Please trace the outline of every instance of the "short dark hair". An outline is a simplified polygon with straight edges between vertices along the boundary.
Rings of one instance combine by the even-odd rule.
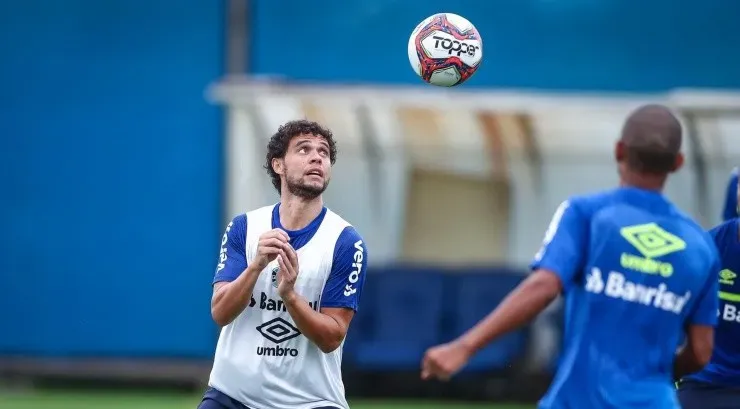
[[[667,174],[674,169],[676,159],[680,152],[682,141],[682,124],[669,108],[661,105],[652,104],[643,106],[634,111],[627,119],[622,130],[621,140],[626,148],[627,153],[626,158],[627,166],[636,172],[652,174]]]
[[[314,121],[310,121],[306,119],[300,119],[287,122],[279,127],[276,133],[271,137],[267,147],[266,161],[264,167],[271,179],[273,185],[278,192],[281,193],[281,181],[280,176],[274,170],[272,166],[273,159],[280,158],[284,158],[291,140],[295,137],[301,135],[310,134],[323,137],[329,145],[329,152],[330,162],[333,166],[336,161],[337,151],[336,144],[332,132],[327,128]]]

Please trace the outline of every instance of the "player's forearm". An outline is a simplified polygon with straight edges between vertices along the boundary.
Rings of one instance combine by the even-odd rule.
[[[341,325],[334,318],[313,309],[305,299],[296,293],[288,297],[283,299],[286,308],[300,332],[321,349],[322,352],[329,353],[337,349],[341,344],[345,335]]]
[[[212,317],[217,324],[222,327],[232,322],[248,305],[252,296],[255,284],[261,272],[249,266],[237,279],[224,285],[224,286],[216,291],[212,299],[211,306]]]
[[[705,364],[692,353],[690,348],[684,347],[677,354],[674,363],[674,380],[678,380],[687,375],[700,371]]]
[[[713,328],[706,326],[704,327],[694,327],[693,331],[690,331],[686,345],[681,348],[676,355],[674,362],[674,379],[678,380],[687,375],[698,372],[710,361],[712,355],[713,345]]]
[[[558,295],[561,289],[559,280],[548,272],[540,272],[529,277],[508,295],[496,309],[469,331],[461,336],[458,340],[464,346],[473,354],[483,348],[495,339],[528,323],[547,307]]]

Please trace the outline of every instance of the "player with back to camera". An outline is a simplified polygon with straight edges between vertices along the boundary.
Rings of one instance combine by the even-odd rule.
[[[296,120],[281,126],[269,141],[265,167],[280,196],[280,202],[235,216],[226,228],[213,283],[211,310],[214,321],[222,327],[207,390],[200,404],[199,409],[292,409],[347,408],[341,372],[342,345],[350,323],[358,307],[367,268],[367,249],[358,232],[347,222],[323,205],[322,194],[329,184],[332,164],[336,161],[337,150],[332,132],[315,122]]]
[[[728,196],[726,201],[734,212],[734,217],[728,217],[731,213],[725,209],[724,217],[730,219],[708,231],[715,241],[719,251],[722,269],[717,278],[719,285],[719,321],[716,329],[715,344],[711,360],[701,371],[684,377],[678,384],[678,395],[683,409],[735,409],[740,407],[740,276],[740,219],[738,219],[737,204],[740,197],[740,187],[735,170],[731,179],[732,189],[728,189]]]
[[[717,251],[709,235],[695,222],[679,210],[661,193],[669,175],[684,164],[681,152],[682,126],[670,110],[660,105],[646,105],[630,113],[614,150],[620,178],[620,187],[598,193],[574,196],[562,203],[554,214],[541,248],[531,265],[533,272],[492,312],[473,328],[452,342],[429,349],[422,362],[422,377],[447,379],[460,370],[475,353],[497,338],[529,322],[561,293],[565,295],[566,325],[562,357],[555,377],[548,391],[538,404],[541,409],[591,409],[595,408],[644,409],[671,409],[679,407],[673,380],[702,368],[710,359],[717,316],[717,275],[720,267]],[[687,344],[676,353],[685,330]]]

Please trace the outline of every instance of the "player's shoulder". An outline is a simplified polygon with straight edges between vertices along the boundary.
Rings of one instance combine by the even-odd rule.
[[[733,218],[722,223],[712,228],[707,232],[714,242],[719,246],[723,243],[734,241],[738,235],[738,218]]]
[[[356,231],[351,223],[333,211],[331,209],[327,208],[322,224],[326,224],[335,228],[342,233],[346,230]]]
[[[364,241],[361,235],[351,223],[330,209],[328,209],[323,223],[328,223],[332,225],[340,232],[337,241],[337,247],[354,247],[360,245],[364,246]]]
[[[618,193],[617,189],[611,189],[583,194],[573,195],[566,199],[561,206],[565,205],[566,206],[587,215],[591,214],[599,209],[610,205],[615,202]]]
[[[272,205],[263,206],[249,211],[245,214],[248,219],[254,219],[258,218],[265,217],[271,218],[274,209],[277,204],[270,204]]]
[[[245,231],[247,224],[247,213],[240,213],[233,216],[227,226],[227,231]]]

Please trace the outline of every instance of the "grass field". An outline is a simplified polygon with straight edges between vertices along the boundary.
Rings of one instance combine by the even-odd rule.
[[[198,395],[172,394],[155,394],[102,392],[10,392],[0,392],[0,409],[195,409],[200,399]],[[424,401],[352,401],[351,405],[352,409],[506,409],[531,409],[533,406],[483,403],[459,403]]]

